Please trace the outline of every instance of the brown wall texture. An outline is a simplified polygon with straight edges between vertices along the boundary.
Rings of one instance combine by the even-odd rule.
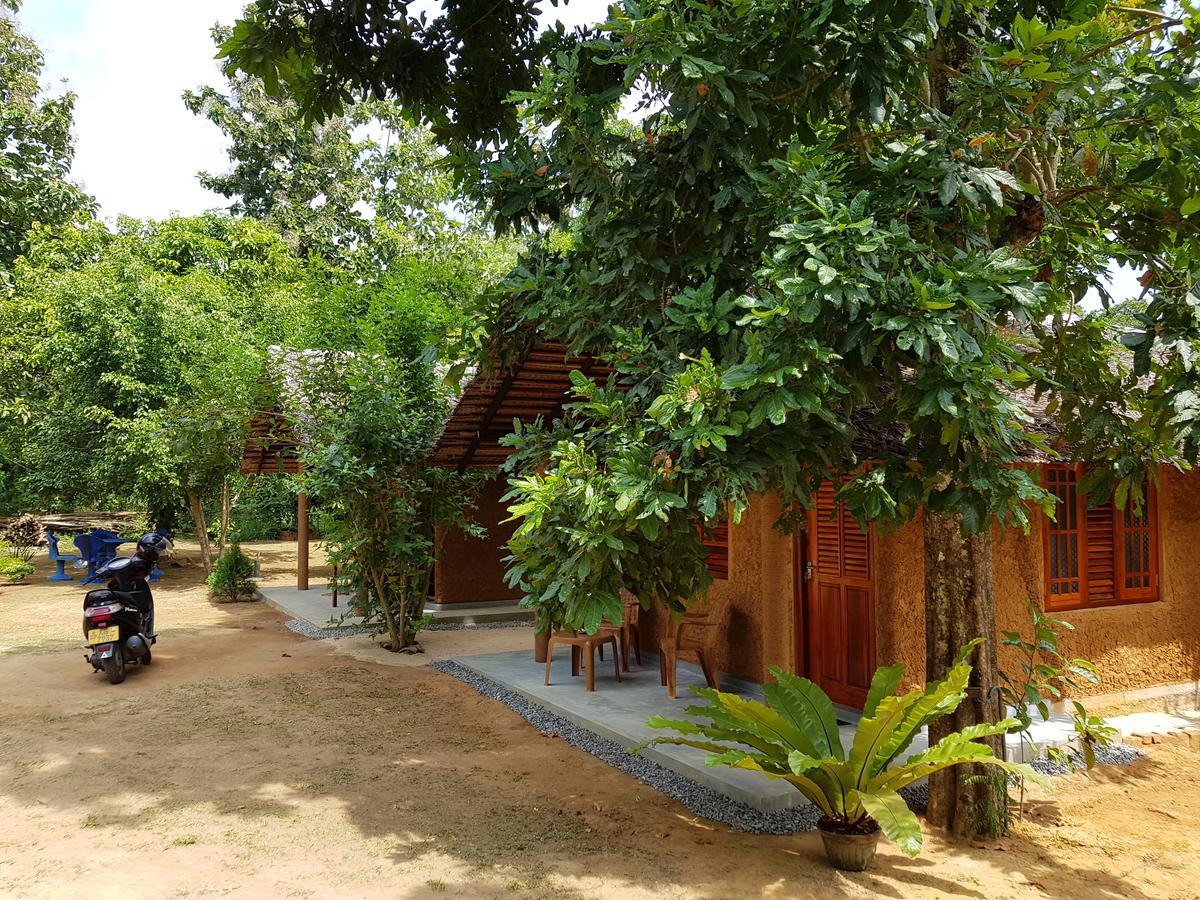
[[[1102,682],[1085,693],[1104,694],[1200,679],[1200,474],[1186,475],[1172,469],[1163,472],[1159,496],[1160,600],[1153,602],[1050,613],[1072,624],[1075,630],[1064,633],[1061,642],[1067,655],[1087,658],[1098,665]],[[917,522],[876,540],[877,620],[878,657],[881,665],[904,661],[911,681],[919,679],[924,669],[924,627],[922,530]],[[1026,599],[1044,603],[1043,540],[1040,516],[1028,535],[1016,530],[995,534],[994,559],[998,630],[1029,634],[1031,629]],[[1019,673],[1016,656],[1002,649],[1001,667]]]
[[[439,603],[481,602],[519,599],[521,593],[505,586],[503,558],[509,554],[505,546],[517,523],[500,524],[508,515],[505,504],[500,501],[507,487],[502,479],[494,479],[486,484],[481,492],[474,515],[476,520],[488,530],[485,538],[474,538],[455,528],[438,528],[436,538],[437,544],[434,583],[435,600]]]
[[[1100,668],[1101,684],[1086,693],[1110,693],[1200,679],[1200,473],[1190,476],[1171,470],[1164,472],[1159,496],[1160,598],[1157,602],[1053,613],[1076,627],[1061,639],[1066,654],[1091,659]],[[781,509],[777,497],[756,497],[742,522],[730,528],[730,578],[713,584],[709,600],[724,614],[729,629],[716,649],[720,671],[754,680],[764,680],[769,664],[795,672],[799,665],[795,651],[803,618],[797,616],[793,582],[795,543],[772,526]],[[877,530],[872,543],[876,591],[876,638],[878,664],[905,663],[909,685],[924,680],[923,532],[920,520],[889,531]],[[994,554],[998,630],[1030,633],[1026,598],[1042,604],[1044,589],[1041,522],[1037,520],[1028,535],[1016,530],[996,533]],[[1020,670],[1015,655],[1002,651],[1001,665],[1015,673]],[[645,647],[654,647],[653,612],[642,639]]]

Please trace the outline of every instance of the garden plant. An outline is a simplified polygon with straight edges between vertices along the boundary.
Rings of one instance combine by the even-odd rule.
[[[1001,694],[1017,724],[1010,733],[1018,734],[1024,755],[1036,755],[1041,751],[1031,736],[1035,712],[1044,723],[1051,718],[1053,703],[1071,702],[1074,736],[1071,746],[1046,748],[1047,756],[1070,769],[1075,768],[1077,758],[1081,758],[1086,769],[1091,769],[1096,765],[1095,750],[1110,745],[1118,732],[1101,717],[1089,713],[1077,696],[1085,686],[1099,685],[1100,678],[1096,664],[1082,658],[1067,658],[1060,648],[1060,633],[1075,628],[1070,622],[1049,616],[1032,601],[1027,599],[1032,631],[1028,637],[1013,631],[1003,631],[1001,643],[1018,653],[1019,675],[1000,670]]]
[[[210,598],[219,602],[244,602],[258,599],[257,590],[253,580],[254,564],[241,549],[239,540],[235,536],[229,542],[219,557],[207,581]]]
[[[705,721],[671,720],[655,715],[647,725],[673,731],[682,736],[655,738],[652,743],[681,744],[713,752],[707,763],[745,769],[789,782],[823,812],[819,826],[830,859],[838,868],[863,869],[869,866],[880,831],[911,858],[919,854],[923,841],[920,824],[898,790],[947,767],[970,763],[991,766],[1047,785],[1046,779],[1024,764],[999,759],[979,738],[1006,733],[1018,724],[1012,719],[972,726],[945,735],[925,750],[904,756],[918,735],[933,722],[952,713],[966,698],[971,666],[964,661],[978,640],[963,647],[944,679],[899,695],[895,693],[905,673],[902,665],[877,668],[850,748],[843,747],[833,704],[827,695],[812,681],[771,667],[774,682],[762,687],[768,704],[711,689],[692,688],[709,704],[689,707],[686,713]]]

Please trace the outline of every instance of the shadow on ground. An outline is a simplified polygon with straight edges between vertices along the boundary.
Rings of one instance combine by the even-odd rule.
[[[171,894],[197,889],[295,896],[584,896],[589,897],[914,896],[1087,896],[1096,900],[1156,896],[1127,866],[1099,864],[1112,849],[1041,841],[1052,825],[1028,822],[1040,844],[1011,837],[993,848],[949,848],[932,838],[928,857],[910,861],[885,844],[874,871],[851,876],[827,868],[816,834],[775,837],[741,834],[692,817],[682,807],[556,739],[544,736],[513,713],[434,670],[346,664],[320,643],[299,641],[269,609],[240,607],[226,627],[165,642],[156,664],[116,689],[89,675],[82,660],[60,654],[21,654],[0,659],[0,680],[24,687],[20,700],[0,710],[0,814],[8,824],[0,838],[0,877],[27,895],[85,887],[112,865],[130,873],[129,894]],[[1148,770],[1101,776],[1112,781],[1161,776]]]

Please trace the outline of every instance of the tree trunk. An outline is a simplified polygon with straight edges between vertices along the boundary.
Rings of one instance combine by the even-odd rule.
[[[969,725],[999,721],[1000,715],[996,653],[996,632],[991,533],[963,535],[961,517],[926,513],[924,517],[925,600],[926,608],[927,681],[932,682],[943,678],[962,645],[981,636],[985,641],[968,657],[973,667],[967,698],[956,712],[934,722],[929,728],[929,745]],[[959,838],[971,838],[978,834],[995,836],[1006,829],[1006,809],[996,805],[1004,787],[995,780],[996,770],[976,765],[959,765],[929,777],[928,823],[945,828]],[[998,757],[1003,755],[1003,737],[985,739]]]
[[[216,556],[219,557],[224,551],[228,538],[232,509],[240,497],[240,491],[231,496],[228,479],[224,479],[222,483],[222,496],[221,515]]]
[[[199,494],[192,491],[186,492],[195,526],[197,536],[200,546],[202,563],[207,574],[211,574],[213,567],[213,563],[202,499]]]
[[[376,572],[372,572],[372,582],[375,588],[377,601],[382,611],[391,644],[390,649],[394,652],[398,652],[405,647],[405,629],[397,623],[395,613],[391,606],[388,596],[384,588],[386,579]]]

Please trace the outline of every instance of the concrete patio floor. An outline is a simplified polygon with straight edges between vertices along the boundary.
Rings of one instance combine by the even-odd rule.
[[[620,684],[615,680],[611,658],[597,663],[595,692],[587,693],[583,676],[570,676],[570,652],[564,647],[554,653],[550,686],[544,684],[545,666],[534,662],[529,651],[461,657],[455,661],[577,725],[630,749],[661,733],[644,725],[655,714],[671,718],[690,718],[683,711],[697,700],[689,688],[706,684],[698,667],[683,662],[679,663],[677,699],[672,702],[660,682],[657,655],[644,652],[641,667],[631,662],[631,672],[623,673]],[[733,799],[765,811],[785,809],[808,802],[787,783],[746,771],[706,765],[707,752],[688,747],[666,745],[644,748],[641,755]],[[1063,715],[1033,726],[1034,739],[1042,749],[1065,744],[1073,734],[1070,717]],[[837,710],[843,747],[851,747],[859,713],[840,706]],[[755,684],[723,675],[722,690],[761,700],[761,689]],[[1025,755],[1016,736],[1008,736],[1008,757],[1015,760]],[[925,732],[916,737],[907,755],[921,752],[928,746]]]
[[[292,586],[260,586],[257,591],[264,600],[284,612],[319,628],[350,627],[362,624],[362,617],[352,615],[347,596],[343,593],[339,594],[337,607],[332,606],[333,596],[326,583],[313,581],[308,590],[302,591]],[[466,603],[440,606],[428,604],[425,611],[437,624],[477,624],[496,622],[534,620],[532,611],[521,608],[514,602],[490,602],[475,604]]]

